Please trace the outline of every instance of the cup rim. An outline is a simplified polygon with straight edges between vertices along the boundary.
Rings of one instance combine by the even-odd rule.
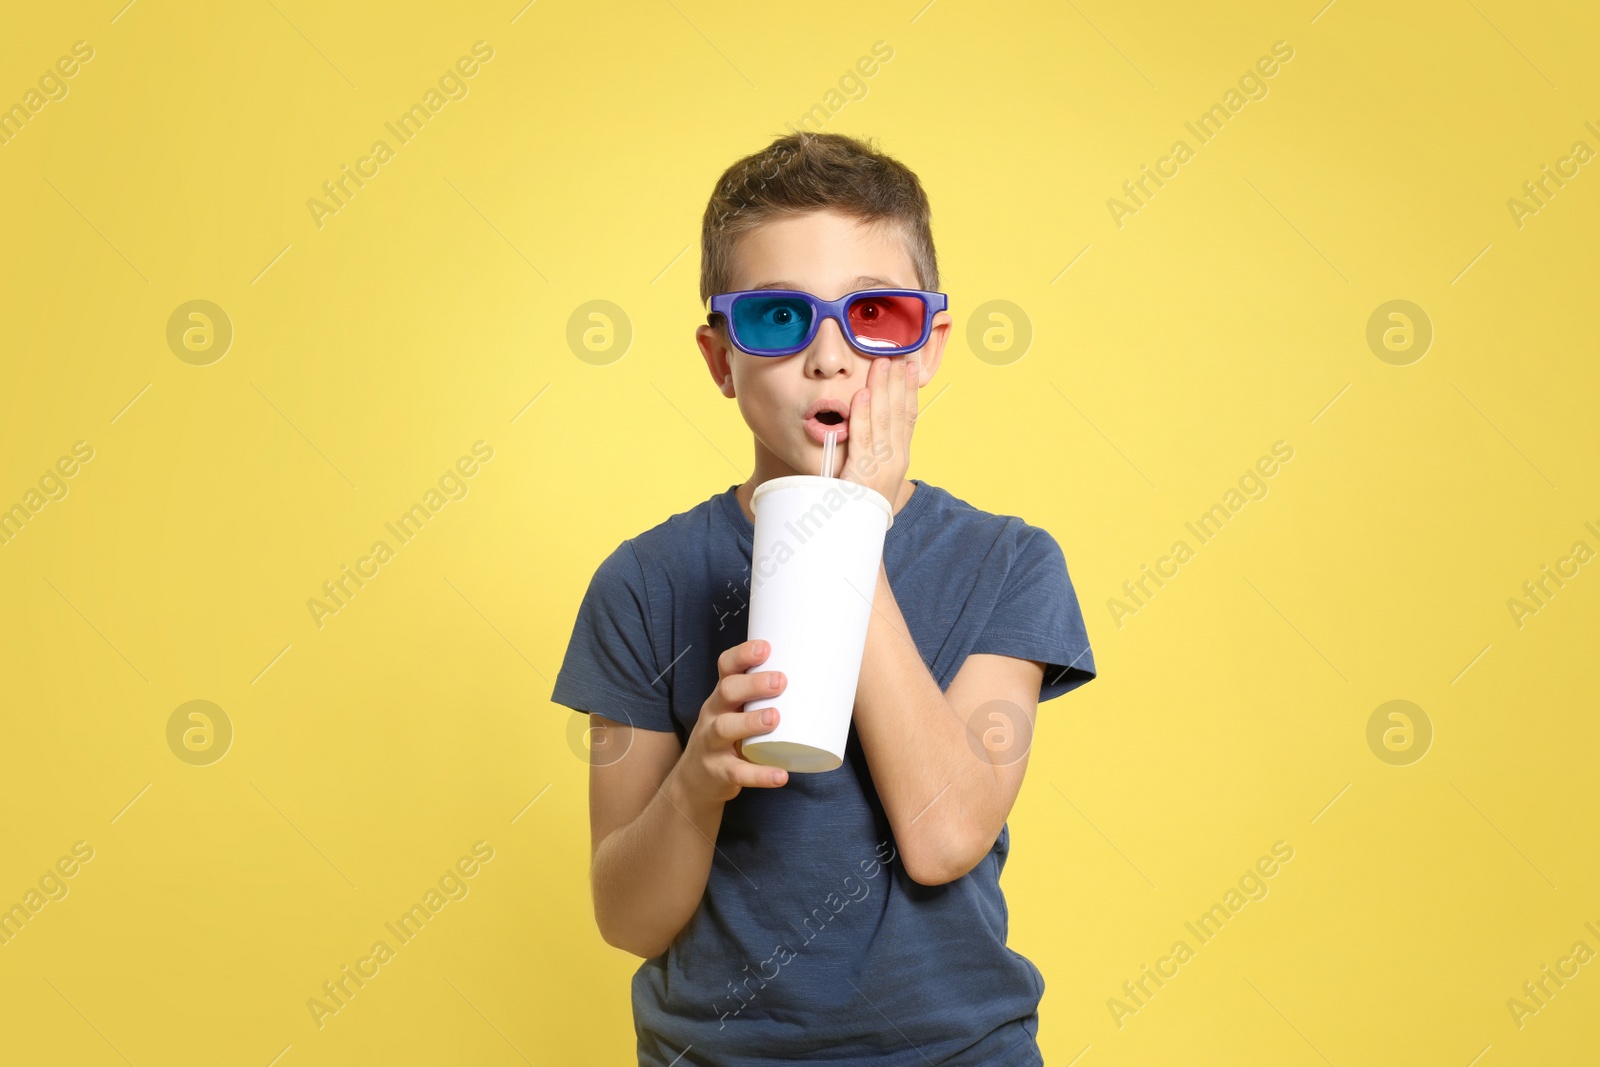
[[[751,505],[753,511],[759,499],[768,489],[798,488],[816,483],[826,483],[822,488],[847,485],[854,488],[845,491],[846,495],[864,499],[878,506],[892,523],[893,515],[892,505],[881,493],[867,486],[840,478],[817,475],[791,475],[767,480],[757,487],[752,494]]]

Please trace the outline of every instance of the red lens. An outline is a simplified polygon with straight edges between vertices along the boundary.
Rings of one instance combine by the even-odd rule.
[[[902,348],[914,345],[920,340],[926,316],[926,304],[922,297],[893,294],[866,294],[851,302],[846,315],[855,344],[865,350]]]

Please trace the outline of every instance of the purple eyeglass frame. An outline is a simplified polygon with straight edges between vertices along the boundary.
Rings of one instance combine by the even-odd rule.
[[[712,295],[708,325],[716,326],[715,316],[721,314],[728,325],[729,338],[740,350],[752,355],[767,357],[788,356],[802,351],[812,343],[824,320],[831,318],[838,324],[846,340],[859,351],[872,356],[897,356],[916,351],[923,347],[931,334],[931,322],[935,314],[948,308],[947,294],[932,291],[892,288],[874,288],[849,293],[836,300],[828,301],[801,290],[777,289],[744,290]],[[798,298],[808,304],[812,312],[812,319],[805,337],[796,346],[782,349],[747,349],[739,340],[733,326],[732,308],[735,301],[744,296],[784,296]],[[856,345],[851,340],[854,335],[845,317],[845,310],[852,302],[865,295],[917,296],[924,300],[925,316],[920,336],[915,344],[896,348],[869,348]]]

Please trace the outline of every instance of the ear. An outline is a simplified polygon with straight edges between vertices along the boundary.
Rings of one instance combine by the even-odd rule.
[[[935,313],[932,321],[929,339],[915,355],[920,364],[919,387],[927,384],[938,370],[953,322],[953,318],[947,310]]]
[[[709,325],[700,325],[696,331],[696,340],[714,382],[725,397],[735,397],[735,390],[733,384],[729,346],[724,342],[720,330]]]

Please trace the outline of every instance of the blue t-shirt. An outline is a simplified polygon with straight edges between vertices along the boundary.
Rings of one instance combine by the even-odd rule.
[[[1032,962],[1006,946],[1009,913],[998,881],[1010,847],[1008,825],[976,868],[947,885],[923,886],[906,875],[854,726],[850,728],[843,766],[823,773],[795,773],[779,788],[746,788],[725,805],[705,892],[695,913],[664,954],[642,962],[631,982],[639,1064],[654,1067],[779,1067],[801,1059],[866,1067],[1002,1067],[1042,1064],[1035,1038],[1044,979]],[[586,591],[552,695],[554,703],[687,739],[717,681],[719,653],[746,640],[753,527],[730,488],[622,543],[600,564]],[[969,654],[996,653],[1046,663],[1040,701],[1056,698],[1096,676],[1086,630],[1062,551],[1049,533],[1018,518],[987,513],[926,482],[911,479],[916,487],[886,533],[883,564],[898,604],[932,676],[944,691]]]

